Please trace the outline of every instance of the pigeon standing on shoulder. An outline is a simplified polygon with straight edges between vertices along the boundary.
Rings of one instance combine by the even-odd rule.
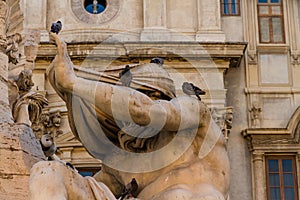
[[[132,79],[132,74],[130,70],[130,66],[128,65],[126,65],[124,70],[122,70],[119,74],[120,82],[121,82],[123,86],[125,86],[129,87],[131,83]]]
[[[61,21],[56,21],[58,22],[52,23],[51,28],[51,30],[50,31],[57,34],[61,31],[62,27],[62,25]]]
[[[164,63],[164,59],[156,57],[157,58],[152,58],[150,62],[151,63],[155,63],[159,65],[160,66],[162,66]]]
[[[125,186],[121,196],[120,200],[123,200],[129,198],[136,198],[137,196],[138,185],[136,179],[134,178],[133,177],[130,183],[129,183]]]
[[[201,101],[200,95],[205,95],[206,93],[206,92],[202,90],[198,87],[191,83],[185,82],[184,82],[182,86],[182,89],[185,94],[190,95],[196,95],[197,98]]]

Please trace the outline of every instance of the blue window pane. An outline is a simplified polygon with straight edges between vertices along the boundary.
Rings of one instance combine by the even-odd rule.
[[[257,2],[262,3],[267,3],[269,1],[267,0],[260,0]]]
[[[235,0],[232,0],[231,9],[232,14],[236,14],[237,12],[236,11],[236,7]]]
[[[278,164],[278,160],[268,160],[268,166],[269,172],[278,172],[279,171]]]
[[[292,172],[293,171],[292,167],[293,169],[292,164],[292,160],[290,159],[285,159],[287,160],[282,160],[283,173],[284,172]]]
[[[270,184],[270,186],[280,186],[279,175],[280,174],[269,174]]]
[[[271,3],[279,3],[281,1],[279,0],[271,0]]]
[[[83,177],[88,176],[93,176],[93,173],[91,172],[79,172]]]
[[[270,188],[270,199],[273,200],[280,200],[280,188]]]
[[[284,182],[284,186],[294,186],[294,183],[293,174],[289,174],[291,173],[287,174],[283,174]]]
[[[285,196],[284,200],[294,200],[295,199],[295,195],[294,197],[295,193],[294,188],[285,188],[284,191],[284,198]]]
[[[91,4],[87,6],[86,9],[89,13],[94,14],[94,6],[95,5]],[[105,8],[103,8],[105,7],[100,4],[97,4],[97,14],[103,12]]]
[[[224,0],[223,4],[224,6],[224,11],[223,9],[224,14],[229,14],[228,0]]]

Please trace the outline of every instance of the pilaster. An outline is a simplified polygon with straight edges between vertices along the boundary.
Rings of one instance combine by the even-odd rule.
[[[166,41],[170,40],[170,33],[167,29],[166,24],[166,0],[143,0],[143,13],[144,29],[141,33],[141,41]]]
[[[264,167],[263,158],[264,160],[264,154],[260,152],[254,152],[252,156],[253,156],[252,161],[253,166],[254,192],[254,200],[259,200],[266,199],[266,189]]]
[[[220,0],[197,0],[197,4],[198,24],[198,29],[196,35],[196,41],[207,42],[205,41],[224,42],[225,40],[225,35],[221,28],[221,23],[220,4]]]
[[[24,30],[31,29],[41,30],[41,40],[44,41],[49,41],[49,38],[46,24],[47,12],[47,0],[38,0],[40,1],[32,0],[23,0],[23,5],[24,11],[23,9],[24,15]]]

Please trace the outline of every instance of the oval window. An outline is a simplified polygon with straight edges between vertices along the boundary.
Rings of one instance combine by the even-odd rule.
[[[107,4],[106,0],[85,0],[84,3],[84,7],[88,13],[89,12],[91,14],[98,14],[102,13],[105,9],[107,5]]]

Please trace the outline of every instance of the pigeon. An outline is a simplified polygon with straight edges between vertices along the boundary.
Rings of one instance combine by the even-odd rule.
[[[151,63],[155,63],[159,65],[160,66],[162,66],[164,63],[164,59],[156,57],[157,58],[152,58],[150,62]]]
[[[134,178],[132,178],[131,182],[126,185],[123,190],[120,200],[122,200],[128,198],[136,198],[137,196],[138,185],[136,179]]]
[[[57,21],[56,23],[52,23],[51,28],[51,30],[50,31],[57,34],[61,31],[62,27],[62,25],[61,21]]]
[[[129,87],[131,83],[132,79],[132,73],[130,71],[130,66],[128,65],[126,65],[124,70],[122,70],[119,74],[120,82],[121,82],[123,86],[125,86]]]
[[[205,95],[206,93],[206,92],[202,90],[198,87],[192,84],[193,83],[184,82],[182,86],[182,89],[185,94],[190,95],[196,95],[197,98],[201,101],[200,95]]]
[[[75,170],[75,168],[70,162],[66,162],[66,165],[72,169]]]
[[[45,155],[48,159],[49,160],[53,160],[52,157],[55,153],[57,148],[55,142],[54,142],[52,137],[48,134],[44,134],[41,138],[40,141],[42,148],[43,151]]]

